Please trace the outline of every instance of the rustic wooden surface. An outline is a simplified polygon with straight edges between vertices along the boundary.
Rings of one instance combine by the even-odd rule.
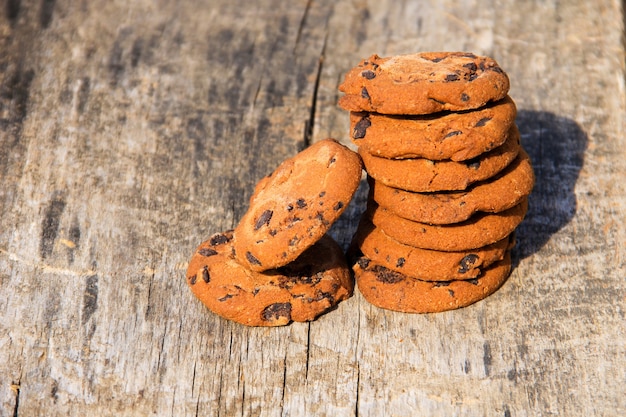
[[[0,23],[0,416],[78,415],[327,416],[614,416],[626,414],[626,227],[626,121],[624,4],[616,0],[479,1],[281,0],[131,1],[3,0]],[[256,181],[306,145],[331,135],[347,144],[348,115],[336,106],[338,84],[349,67],[374,52],[381,56],[425,50],[465,50],[493,56],[510,75],[523,143],[532,157],[538,179],[527,218],[519,229],[514,271],[504,287],[486,300],[461,310],[433,315],[409,315],[378,310],[357,294],[315,322],[273,329],[244,327],[215,317],[193,298],[184,281],[185,266],[196,245],[210,234],[233,227],[246,209],[248,198]],[[362,188],[332,233],[345,247],[363,208],[365,193]]]

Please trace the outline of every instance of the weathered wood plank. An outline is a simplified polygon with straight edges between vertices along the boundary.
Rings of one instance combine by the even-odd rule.
[[[626,338],[624,334],[626,218],[625,162],[626,104],[622,4],[616,0],[578,2],[446,1],[264,1],[156,2],[34,2],[9,0],[0,14],[0,415],[361,415],[621,415],[626,411],[623,393]],[[419,50],[470,50],[495,57],[510,75],[523,141],[535,164],[537,182],[527,219],[519,230],[515,270],[505,286],[487,300],[462,310],[434,315],[405,315],[372,308],[358,293],[318,321],[275,329],[245,328],[212,315],[192,297],[182,277],[193,248],[211,233],[234,226],[247,207],[247,200],[257,180],[309,143],[332,135],[347,144],[348,115],[336,106],[340,78],[360,59],[374,53],[388,55]],[[331,233],[344,245],[348,243],[366,199],[364,187]]]

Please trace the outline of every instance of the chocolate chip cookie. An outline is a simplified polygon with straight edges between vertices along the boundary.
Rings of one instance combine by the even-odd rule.
[[[234,246],[239,262],[254,271],[262,271],[283,266],[291,262],[326,233],[335,220],[342,214],[350,201],[360,182],[362,170],[361,160],[356,153],[331,138],[316,143],[293,157],[285,161],[271,174],[259,182],[250,200],[250,206],[236,227],[234,233]]]
[[[356,146],[366,146],[370,153],[375,156],[392,159],[423,158],[434,160],[446,160],[461,161],[474,158],[503,144],[516,116],[516,107],[512,99],[508,97],[474,111],[439,113],[419,116],[387,115],[375,113],[350,112],[351,139]]]
[[[509,88],[509,80],[506,74],[493,59],[464,52],[424,52],[419,53],[382,58],[375,54],[364,60],[348,72],[338,89],[346,94],[339,99],[339,105],[346,110],[357,112],[362,111],[386,114],[400,114],[405,115],[428,114],[447,110],[459,111],[479,108],[492,101],[498,101],[507,95]]]
[[[467,306],[483,299],[496,291],[508,278],[511,268],[511,259],[508,251],[504,259],[483,270],[481,275],[476,278],[468,280],[438,281],[424,281],[412,278],[399,272],[391,270],[364,257],[360,258],[353,266],[358,288],[361,293],[367,301],[378,307],[394,311],[413,313],[430,313],[447,311]]]
[[[447,252],[418,248],[401,243],[390,237],[382,229],[375,227],[368,219],[363,219],[360,224],[351,244],[370,260],[390,270],[402,273],[410,277],[428,281],[443,281],[474,278],[480,275],[482,269],[504,258],[506,251],[511,249],[515,242],[514,233],[490,245],[474,249]]]
[[[460,190],[466,189],[470,184],[490,178],[505,168],[516,158],[520,148],[520,138],[519,131],[516,126],[512,125],[504,144],[488,152],[466,161],[458,162],[449,160],[437,161],[422,158],[412,159],[393,159],[381,158],[373,155],[367,145],[360,146],[358,151],[361,156],[368,175],[387,186],[415,192],[426,192]]]
[[[404,244],[416,247],[441,251],[463,251],[483,247],[501,240],[512,233],[521,222],[526,214],[528,206],[527,199],[523,199],[518,205],[499,213],[478,213],[463,222],[447,225],[432,225],[411,221],[398,216],[370,201],[370,206],[364,215],[377,227],[381,228],[387,235]]]
[[[418,222],[432,224],[450,224],[464,221],[477,212],[489,212],[494,213],[506,210],[518,204],[531,193],[534,183],[534,175],[528,154],[521,148],[519,154],[515,160],[499,174],[483,182],[472,184],[467,190],[436,193],[416,193],[386,186],[381,182],[368,178],[370,189],[370,196],[380,206],[401,217]]]
[[[343,251],[331,237],[325,235],[293,262],[279,269],[262,272],[254,272],[239,263],[234,255],[233,232],[227,231],[213,236],[199,246],[192,256],[186,275],[187,282],[194,295],[213,312],[225,318],[249,326],[278,326],[285,325],[293,321],[302,322],[313,320],[352,295],[354,284],[344,257]]]

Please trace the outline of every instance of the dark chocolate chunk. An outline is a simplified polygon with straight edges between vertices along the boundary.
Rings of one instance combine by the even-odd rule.
[[[291,211],[295,208],[294,207],[292,204],[288,204],[286,208],[288,212],[289,211]]]
[[[207,266],[204,266],[202,270],[202,278],[204,282],[208,284],[210,281],[210,275]]]
[[[213,256],[218,254],[218,252],[210,248],[203,248],[199,250],[198,249],[198,253],[202,256],[207,257]]]
[[[254,265],[262,266],[262,264],[252,253],[248,251],[246,254],[247,261]]]
[[[361,90],[361,97],[369,100],[370,98],[370,96],[366,88],[364,86]]]
[[[391,270],[385,267],[380,265],[376,265],[372,270],[375,274],[377,280],[384,283],[391,284],[397,283],[403,281],[406,277],[402,274]]]
[[[490,117],[486,117],[481,119],[475,124],[475,127],[482,127],[486,125],[492,118]]]
[[[464,64],[463,67],[468,69],[472,72],[478,71],[477,70],[478,68],[476,64],[472,62],[466,64]]]
[[[369,70],[366,70],[361,72],[361,76],[362,76],[367,79],[370,80],[376,77],[376,75],[373,71]]]
[[[470,269],[475,263],[479,258],[479,256],[475,254],[469,254],[462,258],[460,262],[459,274],[460,273],[462,274],[468,272]]]
[[[226,243],[230,241],[230,238],[226,235],[222,234],[218,234],[211,237],[209,244],[213,246],[217,246],[217,245]]]
[[[454,297],[455,294],[453,290],[449,289],[448,292],[450,296],[450,297]]]
[[[289,241],[288,245],[291,246],[295,246],[299,240],[298,236],[297,235],[295,236]]]
[[[464,103],[465,102],[469,101],[470,97],[465,93],[462,93],[461,95],[461,99]]]
[[[443,60],[443,58],[441,57],[436,58],[430,59],[431,62],[437,63]]]
[[[337,211],[342,209],[344,207],[344,203],[340,201],[338,202],[337,202],[335,206],[334,205],[333,210]]]
[[[282,317],[285,317],[291,320],[291,313],[292,307],[291,303],[287,302],[288,303],[277,303],[271,304],[263,309],[261,315],[262,319],[266,321],[278,320]]]
[[[455,74],[448,74],[445,79],[446,82],[458,81],[460,79],[459,75]]]
[[[321,198],[325,196],[326,192],[324,191],[323,191],[319,193],[319,197]]]
[[[226,294],[226,295],[218,299],[218,301],[223,302],[235,296],[231,294]]]
[[[371,260],[365,257],[360,257],[357,261],[357,263],[361,269],[367,269],[369,265],[370,261]]]
[[[195,274],[189,277],[188,278],[191,285],[193,285],[197,282],[196,281],[197,278]]]
[[[447,138],[459,135],[463,133],[462,131],[456,130],[458,131],[454,131],[447,133],[444,137],[444,139]]]
[[[256,222],[254,227],[254,231],[259,229],[263,226],[265,225],[269,225],[269,223],[271,219],[273,214],[273,210],[265,210],[259,217]]]
[[[301,198],[296,201],[296,203],[297,207],[301,209],[302,209],[307,207],[307,204],[305,200]]]
[[[364,137],[365,137],[367,128],[371,127],[371,122],[369,118],[367,117],[363,117],[356,123],[352,133],[353,138],[356,139],[360,139]]]
[[[397,259],[396,267],[403,267],[403,266],[405,262],[405,258],[401,257]]]

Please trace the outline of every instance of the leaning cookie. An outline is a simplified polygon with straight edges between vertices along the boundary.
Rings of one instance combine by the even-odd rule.
[[[513,125],[504,144],[473,159],[457,162],[448,160],[436,161],[422,158],[414,159],[393,159],[381,158],[373,155],[367,146],[361,146],[358,150],[369,176],[390,187],[417,192],[423,192],[464,190],[472,183],[485,180],[495,175],[504,169],[517,157],[520,147],[520,137],[518,128]]]
[[[434,160],[449,159],[455,161],[468,160],[503,144],[507,137],[508,132],[516,117],[516,107],[512,99],[508,97],[473,111],[440,113],[418,116],[398,116],[359,112],[350,112],[351,137],[354,144],[367,147],[372,155],[391,159],[424,158]]]
[[[399,242],[416,247],[441,251],[464,251],[487,246],[503,239],[514,231],[524,218],[528,207],[528,199],[523,199],[518,205],[499,213],[478,213],[463,222],[447,225],[432,225],[416,222],[399,217],[394,214],[370,201],[368,209],[364,215],[376,226],[382,229],[386,234]]]
[[[186,275],[188,284],[195,296],[213,312],[225,318],[249,326],[278,326],[285,325],[293,321],[300,322],[310,321],[337,305],[341,301],[348,298],[352,295],[354,285],[341,248],[332,238],[326,235],[302,254],[297,260],[282,268],[261,273],[252,271],[240,264],[234,257],[233,236],[232,230],[222,233],[216,234],[199,246],[192,257]]]
[[[507,95],[509,88],[509,78],[493,59],[462,52],[426,52],[385,58],[374,55],[362,61],[347,73],[343,82],[338,89],[346,94],[339,101],[339,105],[346,110],[408,115],[428,114],[446,110],[457,111],[480,108],[489,102],[502,99]]]
[[[352,241],[352,245],[359,249],[362,254],[376,263],[389,269],[417,279],[429,281],[441,281],[470,279],[479,276],[482,270],[492,264],[503,259],[506,252],[514,246],[515,242],[514,233],[492,244],[483,247],[461,251],[451,251],[447,252],[418,248],[399,242],[389,236],[381,229],[376,227],[367,219],[363,218]]]
[[[389,187],[380,182],[368,178],[370,189],[370,197],[380,206],[401,217],[418,222],[432,224],[450,224],[465,221],[477,212],[486,212],[497,213],[508,209],[518,204],[531,193],[534,183],[534,173],[528,155],[524,150],[520,148],[520,153],[514,161],[500,173],[486,181],[473,184],[466,190],[441,193],[417,193]]]
[[[485,298],[499,289],[509,276],[511,268],[511,254],[507,252],[505,258],[486,269],[479,277],[469,280],[461,280],[441,282],[433,282],[417,280],[395,271],[390,270],[364,257],[358,260],[353,267],[359,291],[367,301],[378,307],[394,311],[410,313],[430,313],[441,312],[465,307]]]
[[[362,168],[360,156],[331,138],[316,143],[293,157],[285,161],[270,175],[259,182],[250,200],[250,207],[234,230],[234,245],[239,262],[254,271],[262,271],[286,265],[293,260],[325,234],[332,224],[344,211],[360,183]]]

